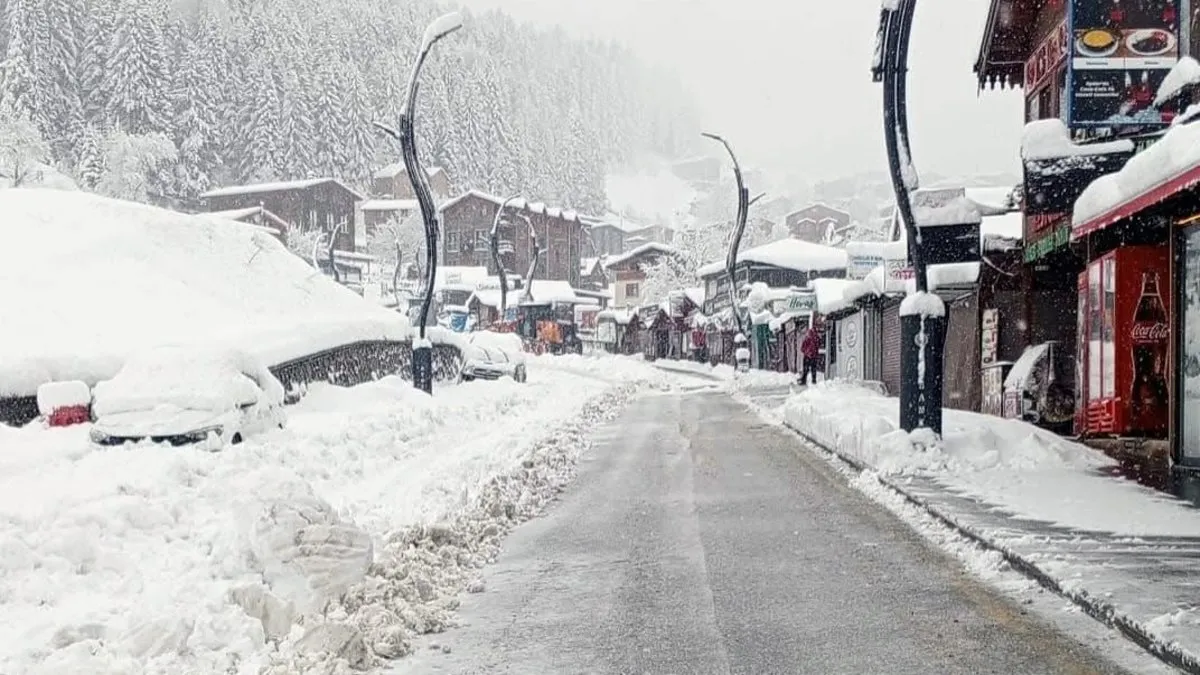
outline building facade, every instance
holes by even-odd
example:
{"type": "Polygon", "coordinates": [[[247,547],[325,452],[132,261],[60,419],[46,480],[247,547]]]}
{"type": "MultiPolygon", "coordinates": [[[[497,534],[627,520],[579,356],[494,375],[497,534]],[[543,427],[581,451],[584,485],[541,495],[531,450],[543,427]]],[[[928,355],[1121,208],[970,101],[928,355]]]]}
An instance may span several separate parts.
{"type": "Polygon", "coordinates": [[[289,231],[306,231],[317,229],[327,233],[337,230],[334,249],[354,252],[357,245],[365,246],[364,234],[356,226],[356,206],[364,197],[335,178],[319,178],[302,180],[224,187],[201,194],[199,198],[206,211],[229,211],[257,207],[267,210],[288,224],[289,231]]]}

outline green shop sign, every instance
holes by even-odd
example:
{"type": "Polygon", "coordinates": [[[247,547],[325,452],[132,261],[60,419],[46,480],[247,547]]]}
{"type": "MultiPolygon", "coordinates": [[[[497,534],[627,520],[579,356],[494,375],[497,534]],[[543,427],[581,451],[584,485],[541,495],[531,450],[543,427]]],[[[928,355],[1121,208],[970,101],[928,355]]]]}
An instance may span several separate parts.
{"type": "Polygon", "coordinates": [[[786,311],[791,312],[815,312],[817,308],[816,294],[812,292],[794,292],[789,295],[786,307],[786,311]]]}
{"type": "Polygon", "coordinates": [[[1044,257],[1048,254],[1070,243],[1071,228],[1068,222],[1057,227],[1043,237],[1033,242],[1027,242],[1024,249],[1024,259],[1026,263],[1034,262],[1044,257]]]}

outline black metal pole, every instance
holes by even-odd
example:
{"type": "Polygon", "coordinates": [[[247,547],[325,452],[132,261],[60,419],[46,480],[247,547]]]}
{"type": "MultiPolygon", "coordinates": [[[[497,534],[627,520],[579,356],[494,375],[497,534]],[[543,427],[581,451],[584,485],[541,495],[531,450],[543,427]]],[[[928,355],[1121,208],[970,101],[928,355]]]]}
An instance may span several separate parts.
{"type": "Polygon", "coordinates": [[[500,321],[505,322],[507,302],[507,277],[499,252],[499,235],[498,230],[505,209],[509,203],[514,201],[520,197],[516,194],[506,199],[500,204],[493,222],[490,234],[490,249],[493,260],[497,267],[501,293],[500,304],[500,321]]]}
{"type": "Polygon", "coordinates": [[[734,230],[726,260],[726,270],[729,280],[729,291],[731,303],[731,310],[738,324],[738,329],[746,339],[750,339],[748,322],[739,310],[736,283],[735,271],[737,259],[747,220],[749,203],[749,192],[745,185],[739,162],[729,143],[723,137],[710,133],[701,133],[704,137],[717,141],[723,145],[732,160],[737,188],[737,210],[734,230]]]}
{"type": "MultiPolygon", "coordinates": [[[[884,134],[890,174],[896,198],[897,213],[906,230],[908,255],[913,268],[917,293],[929,293],[928,277],[920,229],[914,218],[910,193],[918,187],[909,140],[907,112],[907,62],[916,0],[900,0],[896,9],[882,9],[878,40],[879,59],[872,78],[883,83],[884,134]]],[[[942,429],[942,387],[944,379],[944,362],[945,316],[931,316],[922,309],[912,312],[901,312],[901,359],[900,424],[907,432],[926,427],[940,436],[942,429]]]]}
{"type": "Polygon", "coordinates": [[[405,109],[400,116],[397,134],[401,143],[403,160],[423,217],[426,242],[426,271],[424,295],[418,320],[419,334],[413,341],[412,356],[412,374],[415,387],[432,395],[433,375],[432,346],[426,336],[427,320],[433,300],[437,263],[437,241],[439,234],[438,214],[426,173],[419,160],[415,135],[415,118],[416,102],[419,91],[419,73],[434,44],[462,27],[461,15],[453,11],[436,19],[426,30],[410,75],[405,109]]]}

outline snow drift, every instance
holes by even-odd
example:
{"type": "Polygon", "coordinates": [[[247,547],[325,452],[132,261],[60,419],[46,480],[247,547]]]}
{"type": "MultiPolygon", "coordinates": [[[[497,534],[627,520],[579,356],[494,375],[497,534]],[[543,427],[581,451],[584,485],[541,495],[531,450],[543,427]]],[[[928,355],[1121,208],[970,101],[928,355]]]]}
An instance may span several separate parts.
{"type": "Polygon", "coordinates": [[[0,238],[16,252],[0,269],[0,325],[0,395],[32,395],[41,382],[79,378],[90,383],[112,376],[130,352],[157,346],[191,344],[225,345],[248,350],[269,365],[358,340],[407,337],[409,328],[405,318],[374,305],[322,275],[291,253],[274,237],[253,226],[204,215],[186,215],[154,207],[77,192],[36,189],[0,189],[0,238]]]}

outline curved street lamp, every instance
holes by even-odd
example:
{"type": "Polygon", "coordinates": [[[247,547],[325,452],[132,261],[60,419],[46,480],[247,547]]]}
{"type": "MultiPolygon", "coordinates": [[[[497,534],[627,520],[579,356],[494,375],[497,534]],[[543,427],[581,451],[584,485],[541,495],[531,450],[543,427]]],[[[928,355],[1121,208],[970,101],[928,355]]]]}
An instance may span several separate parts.
{"type": "MultiPolygon", "coordinates": [[[[921,232],[913,213],[911,195],[920,185],[912,160],[907,117],[907,64],[916,0],[896,0],[883,6],[878,30],[873,79],[883,84],[884,134],[891,180],[896,198],[897,214],[906,231],[908,256],[914,270],[916,292],[928,293],[928,270],[921,232]]],[[[930,316],[920,313],[901,316],[901,342],[900,425],[906,432],[925,427],[940,436],[942,429],[942,390],[944,379],[943,355],[946,323],[946,316],[930,316]]]]}
{"type": "Polygon", "coordinates": [[[524,297],[527,303],[532,303],[534,299],[532,292],[533,281],[537,263],[542,251],[539,245],[536,231],[530,219],[522,213],[517,215],[524,220],[528,227],[531,240],[531,260],[526,276],[524,297]]]}
{"type": "Polygon", "coordinates": [[[419,88],[419,73],[433,45],[450,34],[463,27],[461,13],[451,12],[436,19],[427,27],[409,78],[406,105],[399,118],[399,129],[394,130],[380,124],[375,125],[400,140],[403,160],[423,217],[426,243],[426,269],[424,295],[419,316],[419,336],[413,341],[412,374],[415,387],[431,394],[433,377],[432,345],[426,337],[427,321],[433,298],[437,264],[437,242],[439,234],[439,219],[427,175],[418,158],[414,125],[416,104],[419,88]]]}
{"type": "Polygon", "coordinates": [[[507,297],[508,286],[505,269],[500,257],[499,246],[499,226],[503,219],[503,213],[508,204],[519,199],[519,195],[513,195],[502,202],[494,218],[490,233],[490,250],[493,261],[497,267],[501,293],[500,304],[500,321],[504,322],[506,317],[507,297]]]}
{"type": "Polygon", "coordinates": [[[738,204],[734,230],[726,260],[726,271],[729,278],[729,290],[732,311],[738,323],[739,331],[745,335],[749,332],[738,307],[738,302],[735,278],[735,270],[737,258],[747,219],[749,204],[749,195],[748,190],[745,186],[739,163],[729,143],[719,135],[702,132],[702,136],[721,143],[729,154],[733,163],[737,192],[738,204]]]}

